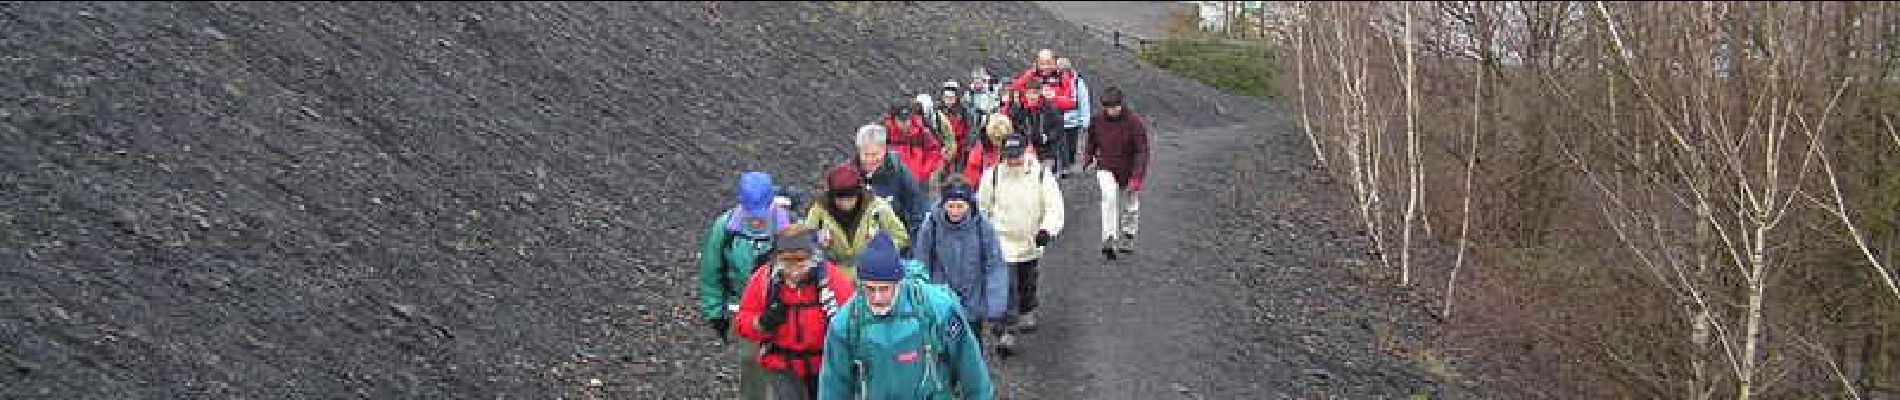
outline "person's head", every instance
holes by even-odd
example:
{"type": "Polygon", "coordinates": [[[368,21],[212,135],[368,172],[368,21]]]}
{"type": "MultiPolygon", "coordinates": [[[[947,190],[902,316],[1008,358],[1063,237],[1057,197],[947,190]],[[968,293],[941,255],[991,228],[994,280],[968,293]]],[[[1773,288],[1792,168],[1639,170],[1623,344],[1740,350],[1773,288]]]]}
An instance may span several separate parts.
{"type": "Polygon", "coordinates": [[[895,302],[904,273],[901,266],[897,249],[889,234],[879,230],[858,256],[858,277],[864,289],[861,293],[874,314],[885,315],[890,312],[895,302]]]}
{"type": "Polygon", "coordinates": [[[1111,118],[1120,118],[1125,111],[1125,100],[1123,92],[1117,87],[1110,87],[1104,91],[1101,103],[1102,108],[1105,115],[1111,118]]]}
{"type": "Polygon", "coordinates": [[[953,177],[945,186],[942,191],[944,214],[946,219],[951,222],[962,222],[970,215],[974,197],[974,192],[969,185],[960,177],[953,177]]]}
{"type": "Polygon", "coordinates": [[[955,81],[947,81],[942,84],[940,95],[940,102],[945,106],[954,106],[960,104],[961,96],[961,84],[955,81]]]}
{"type": "Polygon", "coordinates": [[[913,107],[913,115],[924,116],[928,114],[930,108],[932,107],[934,100],[929,94],[917,94],[913,99],[911,106],[913,107]]]}
{"type": "Polygon", "coordinates": [[[855,143],[857,150],[857,160],[867,172],[875,172],[881,167],[887,156],[887,132],[885,128],[876,124],[868,124],[859,128],[855,136],[855,143]]]}
{"type": "Polygon", "coordinates": [[[991,82],[992,78],[986,67],[978,66],[973,69],[970,76],[969,90],[974,91],[984,91],[988,89],[991,82]]]}
{"type": "Polygon", "coordinates": [[[773,242],[773,258],[774,266],[778,268],[782,278],[787,282],[803,283],[808,281],[811,276],[811,271],[814,267],[818,246],[815,233],[809,229],[798,226],[791,226],[775,234],[773,242]]]}
{"type": "Polygon", "coordinates": [[[1001,151],[1001,155],[1006,165],[1012,168],[1021,168],[1025,166],[1027,162],[1026,152],[1028,145],[1027,138],[1020,134],[1012,134],[1004,140],[1001,151]]]}
{"type": "Polygon", "coordinates": [[[845,163],[836,167],[828,174],[826,182],[828,201],[832,202],[831,206],[841,211],[853,211],[858,207],[863,189],[863,173],[851,163],[845,163]]]}
{"type": "Polygon", "coordinates": [[[1026,105],[1035,105],[1040,103],[1044,92],[1044,84],[1038,79],[1029,79],[1025,86],[1025,90],[1022,92],[1023,102],[1026,105]]]}
{"type": "Polygon", "coordinates": [[[1036,68],[1040,71],[1052,70],[1057,68],[1057,60],[1053,50],[1051,49],[1041,49],[1036,53],[1035,64],[1036,68]]]}
{"type": "Polygon", "coordinates": [[[1013,133],[1013,122],[1008,116],[999,113],[990,117],[987,121],[987,126],[984,128],[991,145],[999,147],[1003,145],[1004,140],[1013,133]]]}
{"type": "Polygon", "coordinates": [[[748,228],[755,229],[763,229],[765,222],[771,215],[771,209],[776,194],[774,185],[770,174],[754,171],[742,174],[737,187],[738,202],[748,218],[745,222],[748,228]]]}

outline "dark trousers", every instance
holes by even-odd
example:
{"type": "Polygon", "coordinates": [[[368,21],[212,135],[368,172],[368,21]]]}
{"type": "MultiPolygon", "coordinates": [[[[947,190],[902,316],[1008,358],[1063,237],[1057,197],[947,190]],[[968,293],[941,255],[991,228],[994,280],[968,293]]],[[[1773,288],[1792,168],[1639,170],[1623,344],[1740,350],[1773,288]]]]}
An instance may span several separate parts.
{"type": "Polygon", "coordinates": [[[1038,274],[1037,270],[1039,260],[1032,260],[1009,264],[1013,273],[1013,294],[1011,302],[1016,313],[1020,314],[1033,312],[1037,305],[1036,295],[1038,274]]]}
{"type": "Polygon", "coordinates": [[[1059,168],[1064,169],[1073,168],[1078,151],[1082,128],[1078,127],[1064,128],[1059,135],[1058,144],[1056,147],[1059,152],[1056,156],[1059,168]]]}

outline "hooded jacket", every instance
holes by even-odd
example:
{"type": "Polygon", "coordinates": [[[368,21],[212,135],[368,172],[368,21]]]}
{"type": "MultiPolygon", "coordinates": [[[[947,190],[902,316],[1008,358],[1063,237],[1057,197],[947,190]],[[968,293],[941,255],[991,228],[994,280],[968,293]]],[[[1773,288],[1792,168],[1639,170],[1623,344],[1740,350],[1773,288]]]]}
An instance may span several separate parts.
{"type": "Polygon", "coordinates": [[[925,264],[932,282],[949,286],[962,301],[965,315],[975,319],[993,320],[1002,318],[1007,308],[1010,275],[1006,269],[996,232],[981,210],[972,207],[969,214],[961,222],[950,222],[944,207],[940,203],[930,214],[918,230],[914,241],[912,256],[925,264]]]}
{"type": "Polygon", "coordinates": [[[821,366],[822,351],[830,317],[850,301],[855,289],[855,282],[832,262],[823,262],[813,266],[812,276],[817,279],[808,284],[793,285],[784,281],[776,267],[769,263],[757,267],[747,286],[736,317],[735,327],[740,337],[762,344],[758,360],[764,369],[789,373],[802,378],[809,378],[817,375],[821,366]],[[758,320],[775,301],[786,308],[787,317],[783,324],[768,331],[759,329],[758,320]]]}
{"type": "Polygon", "coordinates": [[[900,284],[890,313],[883,316],[870,312],[866,296],[855,296],[845,308],[832,317],[826,337],[824,363],[818,379],[819,400],[873,399],[961,399],[984,400],[996,398],[982,351],[953,293],[939,287],[905,279],[900,284]]]}
{"type": "Polygon", "coordinates": [[[813,204],[800,224],[821,231],[826,239],[826,259],[839,263],[839,270],[855,280],[857,258],[878,230],[889,233],[896,245],[901,248],[909,243],[910,237],[903,223],[884,201],[867,193],[861,193],[858,205],[864,212],[857,213],[859,219],[854,230],[847,232],[842,224],[832,215],[827,206],[833,203],[833,195],[828,192],[813,204]]]}
{"type": "MultiPolygon", "coordinates": [[[[929,206],[927,196],[922,186],[909,168],[905,166],[897,152],[890,151],[878,170],[869,174],[865,179],[877,196],[882,199],[899,218],[905,228],[913,228],[921,222],[922,216],[929,206]]],[[[860,161],[853,157],[852,163],[861,171],[866,170],[860,161]]],[[[899,241],[899,248],[905,248],[907,241],[899,241]]]]}
{"type": "Polygon", "coordinates": [[[735,207],[723,213],[715,219],[704,236],[699,256],[700,306],[702,316],[707,319],[729,318],[736,307],[754,268],[764,256],[772,250],[772,237],[778,230],[791,224],[791,212],[775,205],[770,208],[772,212],[762,227],[749,226],[745,221],[751,218],[743,206],[735,207]]]}
{"type": "Polygon", "coordinates": [[[943,166],[945,153],[943,137],[932,129],[933,122],[928,121],[925,114],[913,114],[902,120],[886,116],[885,124],[888,132],[887,144],[898,157],[916,181],[928,181],[930,176],[943,166]]]}
{"type": "Polygon", "coordinates": [[[1031,157],[1022,168],[1011,167],[1006,163],[1000,163],[986,170],[977,193],[978,209],[987,216],[998,236],[1004,261],[1014,263],[1040,259],[1044,251],[1033,243],[1038,231],[1046,231],[1052,235],[1059,234],[1064,225],[1064,209],[1062,196],[1055,176],[1042,167],[1039,161],[1031,157]]]}

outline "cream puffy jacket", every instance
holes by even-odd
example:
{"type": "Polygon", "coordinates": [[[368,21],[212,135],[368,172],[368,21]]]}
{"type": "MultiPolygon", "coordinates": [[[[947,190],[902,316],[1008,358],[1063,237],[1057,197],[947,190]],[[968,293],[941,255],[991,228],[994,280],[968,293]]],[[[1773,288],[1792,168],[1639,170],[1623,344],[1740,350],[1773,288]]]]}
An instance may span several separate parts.
{"type": "Polygon", "coordinates": [[[1033,157],[1022,168],[1009,167],[1006,162],[997,164],[984,171],[977,195],[978,206],[989,218],[997,233],[1004,260],[1012,263],[1040,259],[1044,250],[1035,245],[1034,238],[1039,230],[1048,231],[1050,235],[1058,235],[1064,225],[1064,209],[1062,196],[1055,175],[1047,172],[1033,157]]]}

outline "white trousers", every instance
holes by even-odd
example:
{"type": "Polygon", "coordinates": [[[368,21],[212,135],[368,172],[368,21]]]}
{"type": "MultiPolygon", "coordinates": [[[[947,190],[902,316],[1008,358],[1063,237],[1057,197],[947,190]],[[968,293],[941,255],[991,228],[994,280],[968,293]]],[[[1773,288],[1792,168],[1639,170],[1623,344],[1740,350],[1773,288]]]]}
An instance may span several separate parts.
{"type": "Polygon", "coordinates": [[[1097,170],[1096,175],[1101,195],[1101,222],[1104,247],[1113,247],[1118,249],[1133,248],[1133,239],[1124,239],[1118,242],[1119,233],[1132,238],[1136,235],[1138,226],[1139,204],[1138,193],[1119,186],[1112,172],[1097,170]]]}

